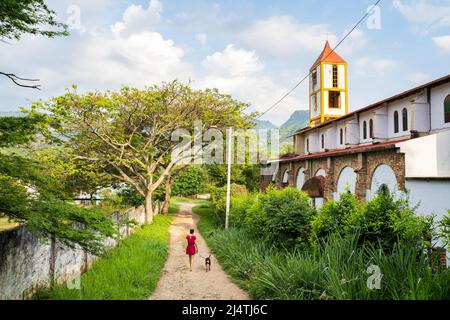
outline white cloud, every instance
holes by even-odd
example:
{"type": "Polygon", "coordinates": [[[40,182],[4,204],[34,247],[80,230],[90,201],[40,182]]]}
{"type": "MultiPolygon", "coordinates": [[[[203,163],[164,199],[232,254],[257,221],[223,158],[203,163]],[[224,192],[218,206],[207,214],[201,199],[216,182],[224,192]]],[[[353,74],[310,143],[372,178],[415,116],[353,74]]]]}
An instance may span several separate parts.
{"type": "Polygon", "coordinates": [[[136,32],[153,30],[156,24],[158,24],[161,18],[162,6],[161,2],[158,0],[150,0],[147,9],[145,9],[140,5],[135,5],[133,4],[128,7],[123,14],[123,20],[114,24],[110,29],[116,34],[126,32],[129,34],[136,32]]]}
{"type": "MultiPolygon", "coordinates": [[[[214,53],[203,60],[202,64],[207,74],[195,84],[199,87],[210,87],[219,88],[223,93],[231,94],[237,99],[241,101],[251,103],[252,107],[250,110],[262,112],[283,95],[287,92],[288,88],[275,81],[271,76],[264,72],[264,65],[260,62],[259,58],[254,51],[249,51],[238,48],[234,45],[230,44],[221,52],[214,53]]],[[[291,95],[263,118],[268,119],[276,124],[280,124],[285,121],[294,110],[307,107],[306,102],[293,95],[291,95]]]]}
{"type": "Polygon", "coordinates": [[[195,35],[196,40],[202,45],[205,45],[207,42],[207,35],[203,33],[199,33],[195,35]]]}
{"type": "Polygon", "coordinates": [[[259,71],[264,67],[256,55],[254,51],[248,51],[236,48],[234,44],[229,44],[223,52],[217,52],[207,57],[202,62],[203,67],[207,70],[207,72],[215,75],[237,77],[251,75],[259,71]]]}
{"type": "Polygon", "coordinates": [[[433,37],[432,39],[435,45],[441,50],[445,53],[450,53],[450,35],[446,35],[446,36],[433,37]]]}
{"type": "Polygon", "coordinates": [[[413,26],[413,30],[419,33],[426,34],[430,32],[431,30],[450,26],[450,4],[442,4],[438,5],[421,0],[415,0],[408,3],[408,4],[401,0],[394,0],[393,5],[413,26]]]}
{"type": "Polygon", "coordinates": [[[355,62],[353,70],[355,75],[359,77],[368,77],[366,78],[382,77],[386,78],[386,74],[392,74],[392,69],[396,67],[397,63],[394,60],[382,58],[372,58],[367,56],[357,59],[355,62]]]}
{"type": "Polygon", "coordinates": [[[328,37],[331,43],[337,43],[337,36],[328,30],[326,25],[318,24],[311,25],[299,23],[289,16],[274,16],[264,20],[259,20],[252,24],[248,29],[243,31],[241,38],[245,45],[255,49],[259,52],[271,55],[286,57],[298,55],[300,53],[316,53],[323,49],[324,44],[328,37]]]}

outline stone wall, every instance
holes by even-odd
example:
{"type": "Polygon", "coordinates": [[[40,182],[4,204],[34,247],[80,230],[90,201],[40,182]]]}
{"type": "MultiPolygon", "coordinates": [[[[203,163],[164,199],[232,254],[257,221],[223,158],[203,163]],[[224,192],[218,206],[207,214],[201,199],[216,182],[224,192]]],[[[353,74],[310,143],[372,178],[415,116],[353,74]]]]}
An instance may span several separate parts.
{"type": "MultiPolygon", "coordinates": [[[[52,282],[62,283],[75,276],[83,274],[98,257],[89,254],[79,247],[72,249],[62,245],[51,237],[44,239],[38,239],[23,226],[0,233],[0,300],[14,300],[27,298],[38,288],[49,287],[52,282]]],[[[145,222],[145,212],[144,207],[129,210],[124,216],[115,211],[113,215],[114,220],[119,222],[125,219],[135,220],[140,225],[145,222]]],[[[120,232],[124,238],[134,233],[134,229],[127,227],[121,227],[120,232]]],[[[117,244],[116,240],[108,239],[105,244],[111,248],[117,244]]],[[[158,205],[155,212],[159,212],[162,206],[158,205]]]]}

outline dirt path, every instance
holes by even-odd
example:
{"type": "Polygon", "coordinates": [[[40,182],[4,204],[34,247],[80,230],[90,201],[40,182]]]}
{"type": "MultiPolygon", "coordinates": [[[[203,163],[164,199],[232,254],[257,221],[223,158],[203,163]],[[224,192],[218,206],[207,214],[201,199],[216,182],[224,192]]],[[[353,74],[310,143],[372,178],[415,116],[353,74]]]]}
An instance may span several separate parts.
{"type": "Polygon", "coordinates": [[[183,203],[180,207],[180,212],[173,221],[170,227],[170,237],[169,254],[157,287],[149,300],[226,300],[230,299],[239,300],[249,299],[247,294],[234,284],[222,269],[213,255],[211,259],[211,272],[206,272],[205,270],[203,257],[209,255],[210,251],[203,238],[198,232],[194,222],[196,223],[199,217],[192,213],[192,208],[196,204],[188,203],[183,203]],[[193,271],[189,271],[189,266],[188,257],[185,253],[186,243],[186,237],[191,227],[195,227],[199,254],[195,256],[193,264],[193,271]]]}

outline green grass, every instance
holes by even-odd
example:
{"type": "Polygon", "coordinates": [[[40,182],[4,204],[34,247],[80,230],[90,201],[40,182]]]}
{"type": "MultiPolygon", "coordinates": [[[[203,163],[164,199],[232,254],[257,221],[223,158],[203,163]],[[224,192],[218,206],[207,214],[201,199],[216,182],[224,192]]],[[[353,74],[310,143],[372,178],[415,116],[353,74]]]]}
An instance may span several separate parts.
{"type": "Polygon", "coordinates": [[[81,290],[69,290],[66,285],[59,285],[46,292],[41,290],[34,299],[67,300],[139,300],[148,298],[155,289],[168,253],[169,226],[173,217],[157,215],[154,219],[153,224],[143,226],[100,259],[94,263],[91,269],[81,277],[81,290]]]}
{"type": "Polygon", "coordinates": [[[207,243],[224,269],[240,287],[248,292],[253,299],[300,300],[324,299],[353,300],[401,300],[450,299],[450,271],[432,272],[425,255],[418,256],[415,246],[404,244],[400,245],[389,255],[370,246],[359,248],[355,244],[356,238],[343,238],[336,235],[331,237],[320,246],[302,250],[293,250],[289,251],[277,248],[271,244],[253,236],[243,229],[233,228],[226,230],[219,226],[211,209],[205,205],[194,207],[194,212],[201,216],[198,226],[207,243]],[[377,265],[383,275],[380,290],[370,290],[367,286],[367,281],[370,275],[366,270],[371,265],[377,265]]]}

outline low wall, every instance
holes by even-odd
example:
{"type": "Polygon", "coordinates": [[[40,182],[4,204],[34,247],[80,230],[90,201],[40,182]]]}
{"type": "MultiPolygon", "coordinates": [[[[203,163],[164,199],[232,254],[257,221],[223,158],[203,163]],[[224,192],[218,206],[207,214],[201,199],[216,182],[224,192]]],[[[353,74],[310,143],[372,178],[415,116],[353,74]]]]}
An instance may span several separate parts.
{"type": "MultiPolygon", "coordinates": [[[[72,277],[83,274],[98,257],[89,254],[79,247],[72,249],[62,245],[50,237],[46,239],[38,239],[23,226],[11,230],[0,233],[0,300],[14,300],[27,298],[38,288],[49,287],[52,282],[63,283],[72,277]]],[[[130,211],[120,216],[118,212],[113,213],[113,218],[117,223],[126,219],[134,220],[140,225],[145,222],[145,212],[144,207],[128,210],[130,211]]],[[[124,238],[134,233],[134,229],[127,227],[121,227],[120,233],[124,238]]],[[[108,239],[105,244],[110,247],[117,245],[116,240],[108,239]]],[[[159,208],[154,211],[159,212],[159,208]]]]}

